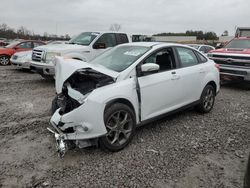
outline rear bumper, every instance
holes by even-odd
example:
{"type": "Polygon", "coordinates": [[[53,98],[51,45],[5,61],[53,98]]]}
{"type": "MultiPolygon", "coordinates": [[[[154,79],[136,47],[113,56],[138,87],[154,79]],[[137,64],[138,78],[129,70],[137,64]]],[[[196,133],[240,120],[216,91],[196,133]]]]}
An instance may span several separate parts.
{"type": "Polygon", "coordinates": [[[230,66],[225,66],[221,65],[220,68],[220,74],[222,78],[225,77],[237,77],[243,79],[247,81],[250,81],[250,67],[249,69],[245,68],[234,67],[232,66],[228,67],[230,66]]]}
{"type": "Polygon", "coordinates": [[[49,76],[53,76],[55,73],[55,69],[53,64],[44,63],[34,62],[32,60],[30,67],[31,70],[40,74],[41,75],[49,76]]]}

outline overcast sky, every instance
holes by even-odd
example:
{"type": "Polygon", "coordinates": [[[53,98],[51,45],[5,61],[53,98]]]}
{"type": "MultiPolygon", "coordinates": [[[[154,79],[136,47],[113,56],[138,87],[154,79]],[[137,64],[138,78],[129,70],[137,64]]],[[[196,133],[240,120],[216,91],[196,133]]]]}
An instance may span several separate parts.
{"type": "Polygon", "coordinates": [[[16,29],[21,26],[24,26],[30,30],[40,34],[47,32],[51,34],[65,34],[74,35],[84,31],[88,31],[109,30],[111,23],[117,23],[121,25],[122,31],[132,33],[153,34],[163,32],[184,32],[187,30],[193,30],[214,31],[220,35],[224,30],[228,30],[229,34],[233,35],[235,26],[250,26],[250,9],[250,0],[1,0],[0,11],[0,23],[5,23],[9,26],[16,29]]]}

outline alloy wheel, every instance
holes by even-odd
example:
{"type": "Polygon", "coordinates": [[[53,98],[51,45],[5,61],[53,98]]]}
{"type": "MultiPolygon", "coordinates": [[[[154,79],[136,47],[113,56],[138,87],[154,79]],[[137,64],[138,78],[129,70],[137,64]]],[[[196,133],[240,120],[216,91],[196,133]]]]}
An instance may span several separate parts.
{"type": "Polygon", "coordinates": [[[9,63],[9,58],[6,56],[1,56],[0,59],[0,64],[5,66],[6,65],[10,64],[9,63]]]}
{"type": "Polygon", "coordinates": [[[118,146],[120,146],[126,142],[130,137],[132,133],[133,125],[132,117],[131,116],[128,112],[121,110],[114,113],[109,117],[107,122],[106,124],[107,132],[106,136],[108,141],[111,145],[118,146]]]}
{"type": "Polygon", "coordinates": [[[209,110],[213,107],[214,101],[215,100],[214,97],[214,92],[212,88],[208,88],[204,97],[203,102],[204,109],[209,110]]]}

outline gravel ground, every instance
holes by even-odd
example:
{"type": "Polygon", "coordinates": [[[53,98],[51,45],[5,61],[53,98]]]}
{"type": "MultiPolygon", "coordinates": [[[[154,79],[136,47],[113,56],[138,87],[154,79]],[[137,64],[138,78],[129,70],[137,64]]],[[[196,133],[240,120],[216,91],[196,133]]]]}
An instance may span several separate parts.
{"type": "Polygon", "coordinates": [[[79,149],[69,151],[63,159],[58,158],[55,152],[53,135],[46,130],[50,117],[49,112],[51,101],[55,94],[54,82],[45,80],[38,75],[10,67],[0,67],[0,149],[0,186],[7,187],[182,187],[186,188],[201,187],[242,187],[243,178],[247,159],[250,149],[250,89],[245,86],[234,84],[223,86],[217,98],[214,109],[211,113],[203,115],[197,113],[191,109],[160,120],[139,128],[131,144],[122,151],[115,153],[106,153],[97,148],[79,149]]]}

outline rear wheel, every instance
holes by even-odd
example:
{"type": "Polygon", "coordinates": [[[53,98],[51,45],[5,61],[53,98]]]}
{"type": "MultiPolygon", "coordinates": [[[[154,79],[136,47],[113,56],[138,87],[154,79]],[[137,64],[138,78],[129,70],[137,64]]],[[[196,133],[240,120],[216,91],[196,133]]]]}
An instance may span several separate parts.
{"type": "Polygon", "coordinates": [[[214,105],[215,97],[215,88],[213,86],[209,85],[207,85],[203,90],[200,100],[200,102],[196,107],[197,110],[202,113],[207,113],[211,111],[214,105]]]}
{"type": "Polygon", "coordinates": [[[122,149],[127,146],[134,136],[136,124],[135,117],[134,113],[132,109],[126,105],[121,103],[115,103],[105,110],[104,119],[105,125],[107,130],[107,134],[99,139],[99,143],[101,148],[105,150],[114,151],[112,152],[118,151],[122,149]]]}
{"type": "Polygon", "coordinates": [[[10,57],[5,55],[1,55],[3,56],[0,56],[0,64],[4,66],[11,64],[10,63],[10,57]]]}

